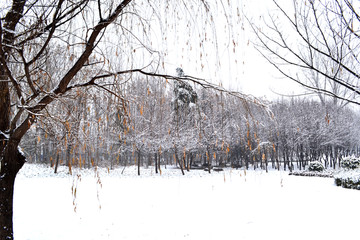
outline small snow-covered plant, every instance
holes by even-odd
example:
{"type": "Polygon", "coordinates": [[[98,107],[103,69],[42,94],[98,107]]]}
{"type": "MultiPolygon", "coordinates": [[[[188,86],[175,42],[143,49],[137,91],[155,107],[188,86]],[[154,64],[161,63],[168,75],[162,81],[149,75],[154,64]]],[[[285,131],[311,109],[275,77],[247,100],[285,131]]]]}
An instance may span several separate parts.
{"type": "Polygon", "coordinates": [[[320,172],[324,171],[325,168],[324,168],[323,164],[319,161],[313,161],[315,162],[311,162],[308,167],[308,171],[315,172],[320,172]]]}
{"type": "Polygon", "coordinates": [[[360,167],[360,158],[358,158],[354,156],[350,156],[343,158],[341,162],[341,167],[347,169],[355,169],[360,167]]]}
{"type": "Polygon", "coordinates": [[[342,159],[341,164],[342,170],[338,172],[339,173],[334,176],[336,186],[341,186],[345,188],[348,188],[360,190],[360,158],[358,158],[354,156],[349,156],[342,159]]]}
{"type": "Polygon", "coordinates": [[[346,170],[341,171],[337,174],[334,176],[335,182],[335,183],[337,186],[341,186],[345,188],[355,189],[360,190],[360,170],[358,169],[354,169],[356,170],[346,170]]]}

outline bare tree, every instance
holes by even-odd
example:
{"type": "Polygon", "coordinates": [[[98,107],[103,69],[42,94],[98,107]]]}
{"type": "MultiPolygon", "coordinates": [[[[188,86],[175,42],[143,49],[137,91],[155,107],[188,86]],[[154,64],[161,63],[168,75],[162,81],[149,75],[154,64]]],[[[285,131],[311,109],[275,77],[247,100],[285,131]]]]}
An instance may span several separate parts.
{"type": "MultiPolygon", "coordinates": [[[[91,1],[80,1],[75,3],[66,0],[40,2],[36,1],[14,0],[10,8],[0,22],[0,52],[1,100],[0,111],[3,116],[0,126],[1,140],[0,150],[1,154],[0,187],[1,191],[0,200],[0,239],[13,239],[13,228],[12,223],[14,183],[16,175],[25,162],[25,158],[19,149],[20,141],[46,107],[71,89],[69,85],[80,71],[89,64],[89,58],[99,42],[106,28],[122,14],[125,8],[130,4],[130,0],[121,1],[110,11],[103,14],[99,4],[99,21],[95,23],[82,43],[84,47],[80,49],[80,54],[71,66],[60,76],[50,76],[43,70],[47,52],[52,50],[48,49],[56,39],[60,40],[61,36],[72,21],[91,5],[91,1]],[[50,81],[55,83],[53,90],[44,88],[44,82],[50,81]]],[[[85,85],[96,85],[95,79],[85,85]]]]}
{"type": "Polygon", "coordinates": [[[325,103],[325,96],[330,96],[336,104],[342,105],[350,103],[360,104],[359,97],[359,79],[360,75],[359,68],[359,49],[360,39],[359,30],[360,16],[358,10],[358,3],[347,0],[336,0],[332,1],[326,0],[317,1],[307,0],[292,0],[292,7],[280,4],[279,1],[273,0],[276,10],[265,17],[264,23],[255,23],[249,19],[250,24],[257,37],[256,47],[265,58],[278,70],[285,76],[319,95],[321,101],[325,103]]]}

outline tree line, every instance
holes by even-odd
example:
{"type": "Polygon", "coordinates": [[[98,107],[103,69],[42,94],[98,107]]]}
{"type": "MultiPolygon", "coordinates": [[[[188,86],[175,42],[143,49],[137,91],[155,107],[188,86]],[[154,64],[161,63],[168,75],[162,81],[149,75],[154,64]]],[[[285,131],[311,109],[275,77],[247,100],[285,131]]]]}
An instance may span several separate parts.
{"type": "Polygon", "coordinates": [[[45,116],[39,118],[37,122],[23,140],[21,145],[29,162],[50,164],[53,168],[62,165],[79,167],[106,166],[111,169],[117,166],[137,165],[140,173],[141,166],[154,166],[157,172],[169,165],[176,165],[183,171],[197,168],[226,167],[266,168],[303,169],[312,161],[321,161],[328,167],[336,168],[343,156],[359,153],[359,129],[358,114],[352,109],[341,104],[335,106],[332,101],[321,101],[309,98],[294,98],[280,99],[267,103],[267,110],[255,103],[246,102],[236,97],[217,91],[196,86],[186,82],[162,80],[150,77],[146,78],[135,77],[117,88],[126,101],[108,92],[94,89],[80,89],[60,100],[64,104],[55,104],[56,108],[49,110],[45,116]]]}

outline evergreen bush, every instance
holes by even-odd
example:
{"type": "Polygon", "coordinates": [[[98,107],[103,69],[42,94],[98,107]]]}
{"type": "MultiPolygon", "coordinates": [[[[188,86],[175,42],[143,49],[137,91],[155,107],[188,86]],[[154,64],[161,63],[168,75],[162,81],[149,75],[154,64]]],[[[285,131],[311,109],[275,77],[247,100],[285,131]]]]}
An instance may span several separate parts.
{"type": "Polygon", "coordinates": [[[360,190],[360,170],[358,169],[354,170],[344,170],[340,172],[334,176],[335,182],[335,183],[337,186],[341,186],[345,188],[355,189],[360,190]]]}
{"type": "Polygon", "coordinates": [[[345,169],[354,169],[359,168],[360,164],[360,159],[353,156],[347,156],[349,157],[345,157],[341,162],[341,167],[345,169]]]}
{"type": "Polygon", "coordinates": [[[313,161],[315,162],[311,162],[308,167],[308,171],[313,172],[321,172],[325,170],[325,168],[321,162],[319,161],[313,161]]]}

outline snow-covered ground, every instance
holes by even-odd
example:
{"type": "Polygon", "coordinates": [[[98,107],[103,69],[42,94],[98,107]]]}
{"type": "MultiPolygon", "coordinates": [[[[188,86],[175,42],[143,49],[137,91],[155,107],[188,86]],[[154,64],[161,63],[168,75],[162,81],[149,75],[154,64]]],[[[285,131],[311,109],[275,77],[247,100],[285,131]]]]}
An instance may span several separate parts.
{"type": "Polygon", "coordinates": [[[43,166],[26,164],[18,176],[16,182],[14,205],[14,231],[16,240],[77,240],[126,239],[141,240],[214,239],[218,240],[265,239],[288,240],[321,239],[360,239],[360,191],[336,187],[332,178],[289,176],[287,172],[279,171],[249,171],[229,169],[223,172],[208,173],[200,170],[189,172],[183,177],[179,169],[163,169],[162,176],[156,175],[152,169],[142,169],[142,176],[137,176],[135,167],[127,167],[122,175],[122,168],[108,172],[106,169],[98,169],[98,177],[93,170],[73,170],[73,176],[68,176],[66,168],[61,168],[58,176],[52,173],[53,169],[43,166]]]}

